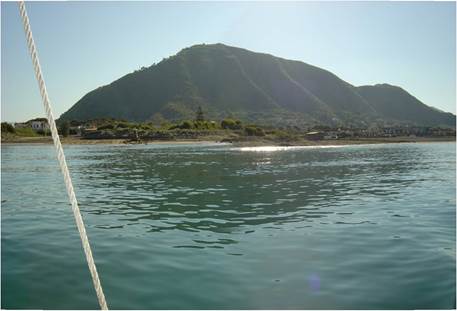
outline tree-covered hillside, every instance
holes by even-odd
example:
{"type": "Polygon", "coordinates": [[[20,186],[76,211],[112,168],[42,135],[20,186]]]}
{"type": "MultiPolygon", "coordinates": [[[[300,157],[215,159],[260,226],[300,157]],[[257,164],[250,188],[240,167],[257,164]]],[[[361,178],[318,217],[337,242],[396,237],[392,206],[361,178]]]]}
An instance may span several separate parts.
{"type": "Polygon", "coordinates": [[[157,119],[179,120],[191,118],[199,105],[205,110],[210,118],[236,117],[243,120],[275,124],[306,124],[313,123],[366,125],[372,122],[395,122],[422,125],[455,125],[455,116],[432,108],[425,105],[400,88],[380,85],[373,86],[355,87],[327,71],[299,61],[294,61],[221,44],[206,45],[202,44],[187,48],[159,63],[129,74],[107,85],[88,93],[71,108],[61,116],[60,120],[82,120],[108,117],[136,121],[143,121],[157,119]]]}

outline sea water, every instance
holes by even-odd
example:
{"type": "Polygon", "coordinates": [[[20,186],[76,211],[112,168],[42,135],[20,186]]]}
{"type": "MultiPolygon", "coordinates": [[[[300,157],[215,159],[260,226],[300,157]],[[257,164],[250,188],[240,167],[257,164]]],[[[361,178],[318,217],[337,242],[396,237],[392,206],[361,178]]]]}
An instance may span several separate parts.
{"type": "MultiPolygon", "coordinates": [[[[455,143],[416,143],[323,147],[271,147],[241,148],[218,144],[85,145],[64,146],[67,160],[105,294],[110,309],[306,309],[455,308],[456,282],[456,227],[455,143]]],[[[98,305],[53,146],[52,145],[1,145],[1,308],[66,309],[96,309],[98,305]]]]}

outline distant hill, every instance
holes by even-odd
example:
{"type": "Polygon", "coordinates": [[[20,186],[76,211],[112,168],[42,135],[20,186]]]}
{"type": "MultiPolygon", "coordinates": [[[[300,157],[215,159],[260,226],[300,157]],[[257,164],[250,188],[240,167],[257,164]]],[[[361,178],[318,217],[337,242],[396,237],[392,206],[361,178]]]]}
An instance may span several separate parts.
{"type": "Polygon", "coordinates": [[[442,125],[455,126],[455,115],[441,111],[436,108],[428,106],[423,103],[400,87],[387,84],[379,84],[372,86],[361,86],[357,88],[359,94],[372,104],[378,113],[383,119],[409,122],[428,125],[442,125]]]}
{"type": "Polygon", "coordinates": [[[422,125],[432,125],[455,126],[455,115],[443,112],[425,105],[401,88],[384,84],[380,85],[355,87],[328,71],[299,61],[288,60],[267,54],[257,53],[243,49],[219,44],[197,45],[182,50],[177,54],[149,67],[130,73],[106,86],[100,87],[83,96],[77,103],[61,116],[59,120],[83,120],[107,117],[137,121],[146,121],[160,116],[172,120],[194,118],[197,107],[201,106],[210,118],[236,117],[248,121],[273,124],[298,124],[311,123],[368,125],[373,122],[404,123],[422,125]]]}

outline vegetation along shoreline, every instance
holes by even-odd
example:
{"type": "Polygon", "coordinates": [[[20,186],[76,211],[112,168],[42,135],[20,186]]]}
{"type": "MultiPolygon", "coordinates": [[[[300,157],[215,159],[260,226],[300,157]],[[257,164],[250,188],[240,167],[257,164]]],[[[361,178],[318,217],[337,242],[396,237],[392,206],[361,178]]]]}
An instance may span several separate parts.
{"type": "MultiPolygon", "coordinates": [[[[107,119],[101,119],[85,121],[59,122],[59,133],[63,144],[91,145],[96,144],[121,144],[126,143],[135,144],[186,143],[230,143],[237,146],[310,146],[399,143],[455,141],[455,130],[450,128],[408,126],[404,127],[393,126],[387,127],[355,128],[332,128],[327,126],[319,125],[307,128],[289,127],[280,128],[250,124],[243,124],[241,120],[225,119],[219,122],[205,120],[201,112],[194,121],[180,121],[173,123],[167,122],[157,125],[152,122],[136,123],[123,120],[107,119]]],[[[47,143],[52,143],[52,139],[45,119],[35,119],[21,124],[2,123],[2,131],[1,140],[2,144],[47,143]]]]}

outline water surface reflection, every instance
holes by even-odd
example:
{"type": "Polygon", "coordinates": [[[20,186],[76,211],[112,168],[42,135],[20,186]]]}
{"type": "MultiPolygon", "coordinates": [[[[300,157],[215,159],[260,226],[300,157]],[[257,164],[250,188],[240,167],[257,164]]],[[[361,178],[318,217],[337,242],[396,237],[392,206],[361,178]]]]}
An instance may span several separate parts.
{"type": "MultiPolygon", "coordinates": [[[[391,213],[393,217],[411,217],[411,214],[400,214],[395,212],[395,206],[385,206],[376,211],[366,210],[376,201],[398,199],[405,188],[421,181],[421,176],[424,172],[424,163],[411,162],[409,157],[419,157],[418,151],[412,148],[406,159],[402,149],[380,147],[367,149],[362,146],[339,148],[289,148],[286,153],[276,149],[259,149],[263,152],[245,152],[253,150],[244,148],[218,147],[206,148],[187,146],[174,153],[173,149],[155,147],[131,148],[112,148],[108,151],[88,153],[76,162],[78,189],[86,189],[80,200],[83,211],[98,215],[110,215],[106,224],[98,225],[97,228],[122,230],[125,225],[142,227],[144,232],[183,231],[224,233],[241,232],[250,233],[261,228],[278,228],[289,223],[288,229],[327,225],[377,225],[380,219],[391,213]]],[[[225,247],[225,240],[194,239],[194,243],[199,247],[225,247]]]]}

